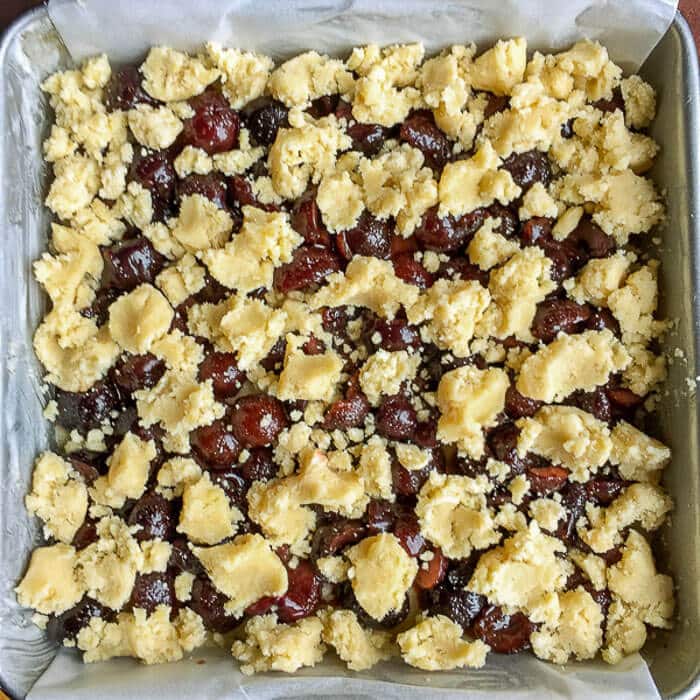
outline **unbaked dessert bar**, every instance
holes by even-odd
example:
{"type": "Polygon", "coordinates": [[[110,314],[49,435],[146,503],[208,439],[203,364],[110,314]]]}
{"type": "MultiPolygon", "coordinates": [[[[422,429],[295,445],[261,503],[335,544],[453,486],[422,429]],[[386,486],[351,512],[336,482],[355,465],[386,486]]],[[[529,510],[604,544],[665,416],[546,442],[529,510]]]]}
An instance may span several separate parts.
{"type": "Polygon", "coordinates": [[[55,117],[43,151],[54,172],[45,203],[55,215],[48,251],[33,264],[35,273],[52,306],[37,330],[33,344],[52,390],[45,417],[55,422],[56,448],[37,457],[26,507],[43,521],[46,543],[34,550],[16,596],[53,639],[81,651],[86,662],[127,655],[152,663],[176,660],[204,644],[226,645],[245,673],[313,666],[331,649],[356,672],[395,656],[425,671],[483,666],[488,653],[531,652],[555,664],[597,656],[612,664],[644,646],[649,628],[670,628],[674,611],[673,582],[654,563],[648,535],[663,524],[673,504],[659,483],[671,451],[653,435],[656,393],[667,372],[659,341],[669,324],[657,316],[659,266],[644,241],[664,218],[663,202],[648,173],[659,147],[645,132],[655,115],[655,91],[636,74],[625,78],[600,44],[584,41],[559,54],[527,54],[525,40],[516,37],[478,53],[473,45],[454,46],[427,60],[421,44],[357,47],[343,60],[308,51],[277,66],[266,56],[209,43],[196,56],[155,46],[141,65],[114,68],[104,55],[49,77],[43,84],[55,117]]]}

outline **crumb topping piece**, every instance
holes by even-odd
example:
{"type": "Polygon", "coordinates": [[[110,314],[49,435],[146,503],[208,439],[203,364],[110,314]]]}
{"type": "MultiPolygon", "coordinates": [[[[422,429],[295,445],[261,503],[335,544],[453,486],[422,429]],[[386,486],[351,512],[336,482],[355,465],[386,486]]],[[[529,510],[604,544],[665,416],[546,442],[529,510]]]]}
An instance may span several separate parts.
{"type": "Polygon", "coordinates": [[[521,366],[516,388],[524,395],[539,400],[548,402],[561,401],[576,390],[591,391],[607,382],[610,375],[625,369],[630,361],[629,355],[622,344],[607,329],[602,331],[589,331],[576,335],[561,335],[553,342],[527,358],[521,366]]]}
{"type": "Polygon", "coordinates": [[[508,375],[503,371],[497,368],[482,370],[472,366],[466,366],[445,373],[440,382],[437,393],[437,403],[441,413],[438,423],[438,438],[447,443],[456,443],[459,448],[476,459],[482,456],[484,449],[484,441],[483,428],[493,425],[497,416],[504,409],[505,395],[509,385],[508,375]]]}
{"type": "Polygon", "coordinates": [[[335,610],[332,612],[328,611],[322,618],[324,626],[322,636],[324,642],[334,648],[339,657],[345,662],[350,670],[357,671],[367,670],[383,660],[390,659],[394,652],[391,635],[385,632],[369,630],[361,626],[353,612],[348,610],[335,610]]]}
{"type": "Polygon", "coordinates": [[[437,615],[423,620],[408,630],[399,634],[397,638],[403,659],[412,666],[428,671],[443,670],[451,670],[457,668],[481,668],[484,664],[489,647],[480,640],[469,642],[462,638],[462,629],[445,615],[437,615]]]}
{"type": "Polygon", "coordinates": [[[475,479],[463,476],[443,475],[432,473],[429,479],[420,491],[416,510],[421,526],[421,530],[430,541],[439,546],[444,554],[451,558],[468,558],[474,550],[485,549],[501,540],[501,536],[494,526],[493,511],[488,507],[485,494],[492,489],[487,480],[482,477],[475,479]]]}
{"type": "Polygon", "coordinates": [[[152,48],[140,70],[144,76],[143,89],[155,99],[167,102],[185,100],[201,93],[211,83],[219,77],[218,70],[207,67],[201,59],[170,48],[161,46],[152,48]]]}
{"type": "Polygon", "coordinates": [[[292,624],[283,624],[277,622],[274,614],[253,617],[245,625],[246,641],[234,641],[232,649],[233,656],[241,662],[241,671],[248,675],[258,672],[271,671],[282,671],[291,673],[305,666],[313,666],[323,658],[325,647],[322,641],[323,624],[317,617],[304,618],[292,624]]]}
{"type": "Polygon", "coordinates": [[[520,419],[517,424],[520,429],[517,446],[518,454],[525,455],[530,452],[540,455],[570,470],[572,481],[586,481],[590,471],[596,471],[609,459],[612,449],[612,442],[608,426],[587,412],[572,406],[544,406],[533,417],[520,419]]]}
{"type": "Polygon", "coordinates": [[[557,592],[563,591],[571,567],[566,560],[556,555],[565,552],[565,547],[560,541],[541,532],[536,523],[531,522],[529,527],[507,539],[503,544],[481,555],[469,585],[469,589],[484,595],[494,604],[525,612],[532,621],[554,624],[559,616],[560,608],[557,592]]]}
{"type": "Polygon", "coordinates": [[[286,592],[288,585],[287,570],[262,535],[252,534],[236,536],[231,542],[210,547],[193,547],[192,551],[201,562],[215,586],[228,599],[224,606],[229,614],[240,616],[247,607],[265,596],[280,596],[286,592]]]}
{"type": "Polygon", "coordinates": [[[76,532],[85,518],[88,506],[87,488],[68,462],[55,453],[45,452],[36,460],[32,480],[32,489],[25,499],[26,508],[31,514],[36,515],[44,522],[45,533],[60,542],[70,544],[76,532]]]}
{"type": "Polygon", "coordinates": [[[409,556],[393,534],[383,533],[365,539],[347,550],[346,555],[352,565],[348,573],[354,594],[361,607],[376,620],[381,620],[391,612],[400,610],[404,603],[405,596],[417,573],[418,567],[414,559],[409,556]]]}

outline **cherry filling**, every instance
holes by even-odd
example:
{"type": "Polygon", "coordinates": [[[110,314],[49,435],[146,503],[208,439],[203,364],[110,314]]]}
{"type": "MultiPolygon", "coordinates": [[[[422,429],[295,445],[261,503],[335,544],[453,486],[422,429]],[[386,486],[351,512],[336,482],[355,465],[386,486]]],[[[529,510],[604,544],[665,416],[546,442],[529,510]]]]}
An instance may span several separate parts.
{"type": "Polygon", "coordinates": [[[220,209],[227,209],[227,194],[228,190],[226,182],[222,176],[214,174],[209,174],[205,175],[201,174],[193,173],[178,181],[176,187],[177,196],[180,200],[185,196],[198,194],[208,199],[216,204],[220,209]]]}
{"type": "Polygon", "coordinates": [[[105,103],[109,111],[122,110],[126,111],[135,107],[140,104],[156,105],[157,101],[144,90],[141,84],[142,76],[137,66],[131,65],[118,70],[113,73],[105,89],[105,103]]]}
{"type": "Polygon", "coordinates": [[[234,434],[227,426],[225,420],[217,420],[206,426],[198,427],[191,435],[190,440],[194,453],[204,462],[207,467],[214,469],[222,469],[234,463],[237,459],[241,450],[241,444],[234,434]]]}
{"type": "Polygon", "coordinates": [[[424,154],[426,165],[439,170],[450,160],[452,147],[450,142],[445,135],[437,126],[430,110],[419,110],[409,115],[400,127],[400,140],[420,150],[424,154]]]}
{"type": "Polygon", "coordinates": [[[216,398],[221,401],[235,396],[242,386],[245,380],[245,373],[238,367],[235,354],[215,351],[206,356],[199,369],[199,381],[211,380],[216,398]]]}
{"type": "Polygon", "coordinates": [[[175,193],[176,175],[170,152],[160,151],[143,153],[137,149],[136,154],[132,162],[129,175],[130,179],[136,182],[149,191],[158,205],[165,206],[170,205],[175,193]]]}
{"type": "Polygon", "coordinates": [[[189,145],[205,150],[209,155],[231,150],[237,146],[240,126],[240,118],[237,112],[231,108],[229,103],[223,93],[211,88],[199,95],[190,99],[189,103],[195,113],[191,118],[185,120],[182,133],[180,137],[183,145],[189,145]]]}
{"type": "Polygon", "coordinates": [[[390,258],[391,248],[392,227],[388,220],[377,219],[365,210],[354,227],[341,233],[338,240],[338,245],[341,252],[348,260],[357,255],[376,257],[382,259],[390,258]]]}
{"type": "Polygon", "coordinates": [[[328,275],[341,269],[341,263],[337,254],[330,249],[325,247],[304,245],[295,250],[291,261],[276,268],[274,274],[274,288],[281,293],[304,290],[325,280],[328,275]]]}
{"type": "Polygon", "coordinates": [[[288,128],[288,110],[282,103],[275,101],[271,101],[267,104],[264,104],[251,112],[247,119],[247,126],[255,142],[264,146],[269,146],[273,144],[277,135],[279,128],[288,128]]]}
{"type": "Polygon", "coordinates": [[[116,244],[102,249],[102,255],[104,263],[102,281],[103,288],[114,288],[124,291],[129,291],[143,283],[152,283],[163,267],[165,261],[162,255],[156,251],[150,241],[144,237],[139,237],[124,240],[116,244]]]}
{"type": "MultiPolygon", "coordinates": [[[[122,353],[102,379],[83,393],[55,390],[59,425],[82,434],[109,426],[104,438],[111,448],[129,431],[156,447],[142,496],[127,499],[118,510],[140,545],[165,541],[172,547],[165,571],[139,572],[123,612],[142,609],[149,615],[165,604],[174,618],[184,605],[198,614],[209,632],[228,633],[253,616],[274,613],[279,623],[290,624],[314,614],[325,604],[351,609],[365,628],[393,630],[406,622],[415,603],[429,616],[444,615],[457,624],[469,638],[483,640],[496,653],[512,654],[527,649],[536,626],[525,614],[496,606],[469,587],[483,549],[466,559],[453,559],[425,535],[416,508],[427,486],[443,473],[490,483],[484,499],[494,513],[506,505],[531,518],[528,508],[535,499],[555,498],[563,513],[554,531],[545,533],[587,554],[591,550],[578,532],[591,506],[606,508],[630,486],[611,462],[580,483],[559,463],[518,448],[524,419],[536,418],[544,403],[518,391],[518,370],[510,352],[534,352],[561,336],[606,330],[621,338],[621,326],[609,308],[572,300],[567,283],[591,260],[608,258],[618,244],[586,213],[566,237],[555,235],[555,220],[539,216],[520,221],[522,199],[533,186],[549,187],[559,175],[545,152],[534,149],[505,156],[500,166],[522,191],[517,200],[480,207],[459,216],[446,215],[437,204],[424,210],[410,236],[398,231],[396,219],[365,207],[353,225],[340,231],[326,225],[317,198],[320,181],[311,177],[297,200],[262,204],[253,179],[275,173],[266,156],[243,171],[177,174],[173,163],[185,146],[196,147],[211,156],[240,148],[242,127],[247,129],[253,146],[272,147],[281,130],[290,128],[290,110],[281,102],[266,96],[234,110],[217,82],[189,100],[192,109],[174,146],[160,152],[136,147],[126,178],[149,191],[157,228],[141,231],[135,226],[101,246],[102,270],[92,302],[80,313],[103,326],[116,299],[143,284],[157,285],[172,256],[156,234],[171,236],[183,197],[200,195],[228,213],[233,221],[230,241],[236,240],[246,206],[279,213],[303,240],[274,271],[272,289],[258,288],[248,296],[280,308],[285,295],[304,301],[360,255],[383,261],[375,264],[414,288],[407,295],[430,289],[439,280],[476,283],[493,294],[493,270],[475,265],[467,251],[475,233],[491,218],[495,231],[524,249],[537,246],[549,260],[554,290],[536,304],[528,335],[488,338],[495,361],[483,351],[464,358],[448,351],[441,335],[416,322],[407,303],[390,312],[372,297],[376,289],[357,291],[339,305],[312,309],[316,316],[299,345],[308,357],[333,352],[341,357],[342,372],[321,409],[308,399],[278,400],[277,381],[290,346],[285,325],[270,340],[257,367],[271,381],[256,387],[235,343],[226,333],[194,336],[202,358],[191,377],[210,387],[221,411],[189,433],[189,454],[174,454],[159,423],[145,428],[140,393],[155,388],[171,368],[171,359],[155,349],[141,354],[122,353]],[[236,617],[226,610],[227,597],[215,586],[187,540],[177,531],[183,497],[161,492],[156,475],[165,460],[191,458],[243,516],[233,537],[267,532],[265,523],[255,521],[254,495],[261,485],[290,477],[288,466],[280,458],[301,415],[314,433],[326,433],[330,449],[350,455],[356,471],[364,442],[379,439],[388,457],[360,511],[337,511],[307,499],[303,507],[316,524],[300,554],[292,545],[274,549],[287,574],[288,587],[284,595],[262,597],[236,617]],[[419,570],[400,606],[377,621],[358,603],[351,580],[333,581],[323,560],[332,557],[342,561],[350,547],[379,534],[391,533],[419,570]],[[443,376],[461,368],[482,368],[502,366],[509,380],[501,411],[483,430],[483,452],[475,457],[446,438],[439,402],[443,376]],[[420,357],[416,375],[382,388],[377,402],[364,381],[367,358],[377,353],[420,357]],[[401,463],[398,444],[419,449],[426,459],[417,469],[401,463]],[[178,600],[176,578],[185,572],[193,580],[188,599],[178,600]],[[508,482],[522,474],[527,492],[515,502],[508,482]],[[494,476],[494,461],[505,474],[494,476]]],[[[418,149],[437,182],[445,165],[465,156],[438,126],[431,110],[417,108],[393,128],[355,120],[351,105],[337,95],[323,95],[306,105],[305,120],[339,119],[356,154],[370,159],[396,142],[418,149]]],[[[628,389],[623,372],[601,385],[560,398],[559,404],[579,408],[613,429],[622,420],[642,426],[645,398],[628,389]]],[[[108,111],[161,104],[145,92],[135,66],[115,71],[103,92],[108,111]]],[[[73,640],[92,617],[113,621],[118,613],[87,597],[49,622],[49,633],[55,640],[73,640]]],[[[190,334],[188,315],[195,305],[224,303],[234,292],[205,273],[204,286],[180,299],[171,329],[190,334]]],[[[85,449],[67,456],[74,472],[89,488],[110,471],[107,456],[85,449]]],[[[79,552],[99,541],[99,520],[92,510],[71,539],[79,552]]],[[[596,590],[578,567],[565,586],[569,591],[583,585],[606,614],[613,598],[608,590],[596,590]]],[[[510,98],[481,92],[486,120],[510,108],[510,98]]],[[[606,113],[625,108],[618,88],[611,98],[593,105],[606,113]]],[[[609,566],[620,560],[623,550],[618,546],[600,554],[609,566]]],[[[316,434],[291,453],[294,460],[318,439],[316,434]]],[[[179,242],[205,266],[198,245],[179,242]]],[[[575,137],[572,120],[561,125],[562,138],[575,137]]]]}
{"type": "Polygon", "coordinates": [[[233,433],[242,445],[249,448],[260,447],[271,444],[287,425],[288,420],[283,406],[280,401],[273,397],[261,394],[245,396],[234,404],[231,419],[233,433]]]}

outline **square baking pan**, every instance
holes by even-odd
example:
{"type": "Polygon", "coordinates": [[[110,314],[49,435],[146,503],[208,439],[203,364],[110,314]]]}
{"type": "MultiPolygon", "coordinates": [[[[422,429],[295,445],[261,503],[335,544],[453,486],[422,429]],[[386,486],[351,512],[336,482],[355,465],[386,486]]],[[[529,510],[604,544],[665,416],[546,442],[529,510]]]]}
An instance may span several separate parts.
{"type": "MultiPolygon", "coordinates": [[[[16,603],[12,589],[24,570],[28,553],[39,536],[37,524],[21,506],[30,481],[33,458],[50,443],[50,430],[41,412],[46,399],[40,381],[41,371],[32,349],[31,336],[45,310],[45,297],[31,275],[31,263],[43,250],[51,216],[42,204],[48,173],[41,159],[41,144],[48,130],[48,105],[38,86],[47,74],[70,66],[70,60],[43,6],[24,15],[7,30],[0,46],[0,221],[4,238],[0,250],[0,537],[0,687],[14,697],[23,697],[50,661],[56,650],[16,603]]],[[[665,193],[668,217],[656,255],[661,259],[662,314],[677,321],[666,343],[671,359],[667,389],[659,404],[658,435],[673,449],[673,460],[664,480],[676,503],[672,526],[662,532],[657,549],[661,569],[672,573],[678,587],[678,620],[674,631],[655,635],[643,652],[663,698],[691,698],[700,693],[700,430],[693,386],[700,372],[697,365],[699,316],[697,293],[700,273],[699,167],[698,134],[700,130],[698,64],[696,49],[686,21],[678,15],[639,73],[658,90],[658,115],[650,132],[662,149],[651,175],[665,193]]],[[[464,687],[456,674],[435,675],[427,692],[464,687]]],[[[361,684],[345,677],[334,689],[339,694],[367,695],[361,684]]],[[[530,675],[520,676],[510,690],[542,681],[530,675]]],[[[399,683],[424,686],[406,670],[399,683]]],[[[610,668],[610,694],[615,693],[615,670],[610,668]]],[[[508,688],[494,681],[493,688],[508,692],[508,688]]],[[[549,687],[553,695],[561,690],[549,687]]]]}

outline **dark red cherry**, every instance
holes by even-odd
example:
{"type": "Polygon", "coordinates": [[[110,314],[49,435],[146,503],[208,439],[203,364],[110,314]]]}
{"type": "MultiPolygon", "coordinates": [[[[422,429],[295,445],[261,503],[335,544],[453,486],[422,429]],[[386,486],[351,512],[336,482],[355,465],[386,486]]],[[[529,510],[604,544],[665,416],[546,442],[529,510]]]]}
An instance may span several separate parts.
{"type": "Polygon", "coordinates": [[[210,155],[231,150],[237,146],[240,126],[240,119],[238,113],[232,109],[224,95],[218,91],[210,88],[201,94],[190,99],[189,103],[195,113],[191,118],[185,120],[180,138],[183,145],[191,145],[204,150],[210,155]]]}

